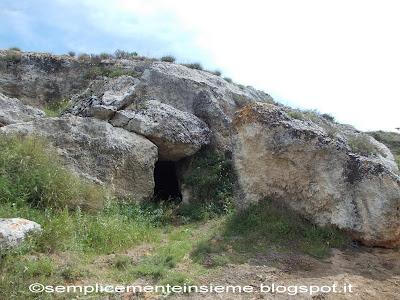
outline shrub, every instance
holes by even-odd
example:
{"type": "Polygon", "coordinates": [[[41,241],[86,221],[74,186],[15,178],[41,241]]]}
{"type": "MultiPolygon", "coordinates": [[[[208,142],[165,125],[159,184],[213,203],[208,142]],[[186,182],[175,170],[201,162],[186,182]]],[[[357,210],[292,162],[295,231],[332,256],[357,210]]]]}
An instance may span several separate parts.
{"type": "Polygon", "coordinates": [[[12,51],[16,51],[20,52],[22,50],[20,48],[16,47],[10,47],[9,50],[12,51]]]}
{"type": "Polygon", "coordinates": [[[233,82],[231,78],[227,77],[224,77],[224,80],[228,82],[228,83],[232,83],[233,82]]]}
{"type": "Polygon", "coordinates": [[[127,59],[138,56],[138,53],[136,52],[129,52],[122,50],[119,49],[115,51],[114,56],[118,59],[127,59]]]}
{"type": "Polygon", "coordinates": [[[16,51],[12,50],[13,51],[7,51],[6,55],[0,57],[0,60],[7,62],[14,63],[19,63],[22,59],[22,55],[20,51],[16,51]]]}
{"type": "Polygon", "coordinates": [[[90,55],[89,55],[85,53],[82,53],[78,55],[78,60],[83,61],[89,61],[90,59],[90,55]]]}
{"type": "Polygon", "coordinates": [[[349,136],[347,142],[353,152],[364,156],[375,155],[379,153],[379,152],[375,145],[372,144],[368,136],[364,134],[359,134],[357,135],[349,136]]]}
{"type": "MultiPolygon", "coordinates": [[[[226,213],[232,210],[233,204],[234,186],[236,181],[236,177],[232,162],[231,160],[226,158],[222,155],[207,149],[204,149],[196,154],[191,163],[189,173],[183,181],[192,189],[198,203],[193,204],[201,207],[207,211],[218,214],[226,213]]],[[[199,207],[196,209],[191,209],[188,211],[204,213],[199,207]]]]}
{"type": "Polygon", "coordinates": [[[68,99],[64,99],[60,101],[54,103],[48,104],[45,106],[44,111],[48,117],[57,117],[61,115],[69,106],[70,105],[70,101],[68,99]]]}
{"type": "Polygon", "coordinates": [[[169,62],[172,63],[176,61],[176,58],[174,56],[168,55],[169,56],[165,56],[161,57],[161,61],[165,62],[169,62]]]}
{"type": "Polygon", "coordinates": [[[100,64],[102,59],[100,55],[92,54],[90,56],[90,62],[93,64],[100,64]]]}
{"type": "Polygon", "coordinates": [[[185,66],[189,68],[199,70],[203,70],[203,68],[201,64],[199,63],[191,63],[189,64],[182,64],[185,66]]]}
{"type": "Polygon", "coordinates": [[[217,76],[221,76],[222,75],[221,71],[217,70],[216,70],[212,72],[211,73],[217,76]]]}
{"type": "Polygon", "coordinates": [[[70,57],[75,57],[76,55],[77,54],[73,51],[69,51],[68,54],[70,57]]]}
{"type": "Polygon", "coordinates": [[[34,137],[3,137],[0,141],[0,202],[16,203],[16,205],[24,205],[28,204],[34,207],[49,207],[58,208],[66,206],[74,207],[81,206],[88,208],[96,208],[100,206],[104,200],[105,196],[104,192],[98,187],[83,181],[75,176],[63,167],[62,163],[54,150],[50,149],[48,145],[43,139],[34,137]]]}
{"type": "Polygon", "coordinates": [[[331,122],[334,122],[335,120],[335,119],[332,115],[325,113],[320,116],[327,120],[331,122]]]}
{"type": "Polygon", "coordinates": [[[102,53],[99,55],[101,59],[111,59],[113,57],[112,54],[106,53],[102,53]]]}
{"type": "Polygon", "coordinates": [[[135,77],[139,77],[137,76],[141,75],[133,70],[130,70],[122,68],[109,68],[102,66],[97,66],[89,69],[85,75],[85,78],[90,79],[94,79],[98,77],[103,77],[101,76],[112,78],[118,77],[124,75],[135,77]]]}

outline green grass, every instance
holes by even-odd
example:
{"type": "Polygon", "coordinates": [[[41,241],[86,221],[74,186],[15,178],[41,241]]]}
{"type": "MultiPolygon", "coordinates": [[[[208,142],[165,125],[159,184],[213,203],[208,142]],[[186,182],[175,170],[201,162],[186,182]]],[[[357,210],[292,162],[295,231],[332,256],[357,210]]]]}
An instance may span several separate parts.
{"type": "Polygon", "coordinates": [[[44,107],[44,111],[48,117],[57,117],[61,115],[69,106],[70,104],[70,100],[66,99],[64,99],[60,101],[54,103],[48,104],[44,107]]]}
{"type": "Polygon", "coordinates": [[[91,68],[90,68],[84,76],[88,79],[95,79],[98,77],[105,77],[114,78],[119,77],[124,75],[128,76],[137,77],[141,74],[136,72],[135,71],[122,68],[114,67],[116,68],[109,68],[102,66],[96,66],[91,68]]]}
{"type": "Polygon", "coordinates": [[[190,206],[184,207],[181,209],[188,216],[194,219],[200,220],[215,215],[225,214],[229,212],[233,209],[233,203],[234,187],[236,180],[236,175],[234,170],[232,161],[221,154],[212,151],[208,149],[203,149],[194,156],[191,162],[188,173],[184,181],[192,190],[196,198],[190,206]]]}
{"type": "Polygon", "coordinates": [[[22,59],[22,55],[20,51],[18,50],[8,50],[5,56],[0,56],[0,60],[5,62],[14,63],[19,63],[22,59]]]}
{"type": "MultiPolygon", "coordinates": [[[[132,283],[135,279],[144,278],[152,283],[178,285],[195,283],[212,269],[206,267],[220,267],[230,263],[242,263],[259,251],[265,251],[273,244],[288,252],[291,248],[316,257],[323,257],[328,254],[331,247],[340,247],[348,241],[340,232],[332,228],[319,228],[281,208],[277,208],[267,201],[239,212],[224,208],[231,196],[235,178],[231,173],[231,161],[213,152],[206,151],[192,161],[192,173],[188,177],[193,187],[204,199],[219,199],[224,205],[216,207],[212,202],[202,201],[189,206],[163,203],[136,203],[128,199],[113,199],[97,187],[80,181],[66,170],[45,141],[33,138],[15,138],[3,138],[0,142],[0,212],[1,218],[21,217],[41,224],[43,231],[28,237],[19,247],[1,252],[0,264],[0,299],[32,299],[36,296],[26,289],[32,282],[42,282],[50,285],[80,282],[132,283]],[[90,210],[93,205],[85,204],[99,201],[105,204],[90,210]],[[134,249],[145,245],[143,253],[134,249]],[[132,258],[130,253],[141,253],[137,258],[132,258]]],[[[40,299],[54,299],[52,294],[39,294],[40,299]]],[[[79,295],[63,294],[59,298],[68,299],[79,295]]]]}
{"type": "Polygon", "coordinates": [[[174,56],[168,55],[169,56],[165,56],[161,57],[161,61],[165,62],[169,62],[172,63],[176,61],[176,58],[174,56]]]}
{"type": "Polygon", "coordinates": [[[364,134],[359,134],[361,135],[354,135],[349,137],[347,142],[353,152],[364,156],[374,155],[378,155],[379,151],[375,145],[371,143],[369,138],[368,136],[364,134]]]}
{"type": "Polygon", "coordinates": [[[199,63],[190,63],[188,64],[182,64],[185,66],[189,68],[199,70],[203,70],[203,68],[201,64],[199,63]]]}
{"type": "Polygon", "coordinates": [[[340,248],[346,245],[350,242],[349,238],[343,233],[337,229],[332,227],[319,227],[301,218],[284,207],[280,207],[273,203],[265,200],[261,203],[250,206],[248,209],[234,213],[229,216],[224,228],[220,234],[207,241],[200,242],[192,253],[194,261],[215,267],[216,266],[224,265],[230,262],[242,263],[254,254],[260,252],[267,251],[270,246],[278,247],[282,251],[297,251],[304,254],[319,258],[326,257],[330,252],[331,248],[336,247],[340,248]]]}
{"type": "Polygon", "coordinates": [[[369,132],[369,134],[373,136],[375,139],[384,144],[389,148],[394,155],[397,163],[400,169],[400,134],[398,133],[392,132],[376,131],[374,132],[369,132]]]}
{"type": "Polygon", "coordinates": [[[60,159],[52,148],[41,138],[29,137],[25,138],[19,137],[2,137],[0,141],[0,203],[12,203],[17,206],[21,206],[30,205],[31,207],[52,208],[61,208],[67,206],[73,207],[80,206],[88,208],[95,208],[101,206],[105,198],[105,194],[101,188],[95,185],[80,179],[65,169],[60,159]]]}

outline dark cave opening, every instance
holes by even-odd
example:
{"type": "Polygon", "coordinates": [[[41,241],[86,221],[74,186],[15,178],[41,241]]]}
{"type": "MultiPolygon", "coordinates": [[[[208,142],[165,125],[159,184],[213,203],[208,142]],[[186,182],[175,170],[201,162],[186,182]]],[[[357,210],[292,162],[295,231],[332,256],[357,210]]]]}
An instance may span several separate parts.
{"type": "Polygon", "coordinates": [[[175,163],[170,161],[158,161],[155,165],[154,176],[155,186],[154,193],[156,201],[169,201],[180,202],[182,197],[180,190],[179,181],[177,176],[177,172],[175,163]]]}

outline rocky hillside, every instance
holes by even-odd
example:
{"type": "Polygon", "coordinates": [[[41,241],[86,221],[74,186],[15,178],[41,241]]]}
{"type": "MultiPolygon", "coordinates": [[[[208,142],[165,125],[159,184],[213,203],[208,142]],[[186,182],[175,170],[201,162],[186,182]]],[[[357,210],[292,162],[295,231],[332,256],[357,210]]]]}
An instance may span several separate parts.
{"type": "Polygon", "coordinates": [[[159,187],[175,176],[179,197],[185,202],[196,202],[196,193],[184,180],[193,171],[192,158],[206,147],[232,161],[237,178],[235,190],[235,203],[237,207],[246,207],[251,203],[269,201],[283,203],[301,216],[321,226],[332,225],[345,231],[355,239],[372,246],[394,247],[400,244],[400,179],[398,167],[390,150],[371,136],[348,126],[338,124],[330,117],[314,113],[297,111],[278,104],[266,93],[230,82],[207,71],[193,69],[183,65],[138,57],[126,59],[56,56],[48,54],[0,51],[0,125],[0,133],[5,135],[42,136],[49,140],[66,165],[76,174],[112,190],[114,194],[137,201],[150,201],[159,187]],[[55,107],[60,103],[68,103],[60,116],[46,118],[40,108],[55,107]]]}

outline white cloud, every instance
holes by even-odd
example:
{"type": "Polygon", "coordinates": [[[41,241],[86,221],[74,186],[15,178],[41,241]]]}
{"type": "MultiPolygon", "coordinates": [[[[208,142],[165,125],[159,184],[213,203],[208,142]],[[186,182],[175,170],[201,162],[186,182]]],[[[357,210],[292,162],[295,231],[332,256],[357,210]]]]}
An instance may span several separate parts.
{"type": "MultiPolygon", "coordinates": [[[[267,91],[280,100],[302,108],[316,109],[335,115],[339,121],[352,124],[363,130],[379,129],[392,130],[400,125],[398,114],[400,107],[399,71],[400,67],[400,41],[398,37],[400,22],[398,15],[400,5],[397,0],[302,0],[259,1],[253,0],[242,1],[212,0],[195,1],[181,0],[118,0],[114,1],[98,0],[55,0],[65,9],[60,14],[68,10],[82,10],[81,15],[92,30],[104,35],[105,40],[94,45],[77,38],[68,42],[80,49],[107,49],[122,42],[128,43],[120,47],[133,47],[142,40],[141,47],[146,49],[143,54],[158,55],[171,52],[183,60],[200,60],[209,68],[219,67],[229,76],[241,83],[250,84],[267,91]],[[129,44],[130,36],[136,41],[129,44]]],[[[71,20],[71,27],[79,31],[80,20],[71,20]]],[[[63,39],[72,39],[67,34],[63,39]]]]}

